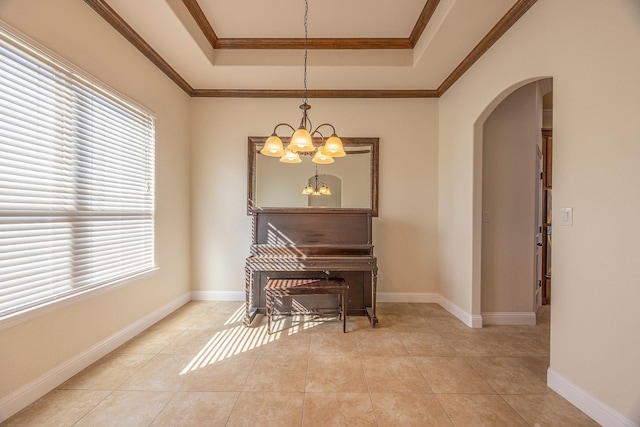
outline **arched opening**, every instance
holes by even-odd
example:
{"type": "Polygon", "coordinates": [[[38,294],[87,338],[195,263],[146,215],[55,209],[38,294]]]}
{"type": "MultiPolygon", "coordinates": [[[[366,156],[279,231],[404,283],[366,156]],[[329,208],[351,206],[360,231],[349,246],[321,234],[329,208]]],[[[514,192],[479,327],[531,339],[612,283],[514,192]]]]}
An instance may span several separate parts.
{"type": "Polygon", "coordinates": [[[542,269],[538,263],[541,258],[537,244],[542,235],[539,223],[543,220],[539,205],[541,201],[540,176],[542,156],[543,96],[552,90],[551,78],[533,78],[516,84],[499,94],[485,109],[476,122],[474,129],[474,148],[473,289],[473,313],[482,315],[482,324],[535,324],[541,283],[539,276],[542,269]]]}

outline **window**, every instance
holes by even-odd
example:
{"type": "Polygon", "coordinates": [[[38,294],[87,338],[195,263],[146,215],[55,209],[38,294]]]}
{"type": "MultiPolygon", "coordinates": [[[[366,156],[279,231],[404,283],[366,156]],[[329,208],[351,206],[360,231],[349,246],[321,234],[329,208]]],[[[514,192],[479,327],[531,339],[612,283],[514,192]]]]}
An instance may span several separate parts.
{"type": "Polygon", "coordinates": [[[98,287],[114,283],[154,268],[154,123],[151,115],[121,97],[110,92],[72,68],[28,45],[7,31],[0,29],[0,318],[98,287]]]}

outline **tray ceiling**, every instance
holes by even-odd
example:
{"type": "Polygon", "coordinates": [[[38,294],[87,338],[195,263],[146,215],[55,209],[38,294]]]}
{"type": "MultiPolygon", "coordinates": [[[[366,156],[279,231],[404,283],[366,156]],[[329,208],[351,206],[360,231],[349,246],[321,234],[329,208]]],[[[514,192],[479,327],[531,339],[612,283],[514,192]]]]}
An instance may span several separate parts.
{"type": "MultiPolygon", "coordinates": [[[[307,80],[311,96],[350,97],[384,96],[423,97],[440,95],[531,7],[535,0],[309,0],[308,19],[308,63],[307,80]]],[[[191,96],[299,96],[303,85],[304,37],[304,0],[84,0],[191,96]]]]}

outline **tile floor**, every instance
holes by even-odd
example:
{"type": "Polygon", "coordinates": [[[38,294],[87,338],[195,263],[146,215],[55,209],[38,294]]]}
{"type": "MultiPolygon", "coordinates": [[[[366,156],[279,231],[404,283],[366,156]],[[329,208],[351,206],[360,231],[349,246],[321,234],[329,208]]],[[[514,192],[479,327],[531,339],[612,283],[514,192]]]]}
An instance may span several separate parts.
{"type": "Polygon", "coordinates": [[[549,361],[549,307],[541,308],[537,326],[507,326],[470,329],[436,304],[382,303],[378,305],[379,327],[372,329],[365,317],[348,317],[348,333],[341,333],[341,322],[334,318],[322,319],[279,317],[272,335],[266,334],[266,319],[259,315],[251,328],[242,327],[242,303],[220,302],[191,302],[89,367],[2,424],[8,426],[391,426],[598,426],[593,421],[546,386],[546,371],[549,361]]]}

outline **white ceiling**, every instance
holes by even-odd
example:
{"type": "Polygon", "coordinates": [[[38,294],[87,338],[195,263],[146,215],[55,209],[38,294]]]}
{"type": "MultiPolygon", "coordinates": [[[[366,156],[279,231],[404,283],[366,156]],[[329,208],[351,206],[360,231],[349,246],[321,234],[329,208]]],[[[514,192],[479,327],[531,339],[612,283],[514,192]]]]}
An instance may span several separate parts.
{"type": "MultiPolygon", "coordinates": [[[[308,54],[308,88],[315,90],[436,90],[473,49],[491,30],[518,0],[440,0],[436,9],[413,49],[349,49],[329,50],[309,49],[308,54]]],[[[303,49],[214,49],[185,5],[195,1],[169,0],[106,0],[109,6],[174,70],[194,89],[266,90],[281,89],[301,89],[303,84],[303,49]]],[[[321,38],[409,38],[428,0],[309,0],[308,35],[310,39],[321,38]]],[[[217,37],[223,39],[303,38],[304,0],[197,0],[197,4],[217,37]]]]}

